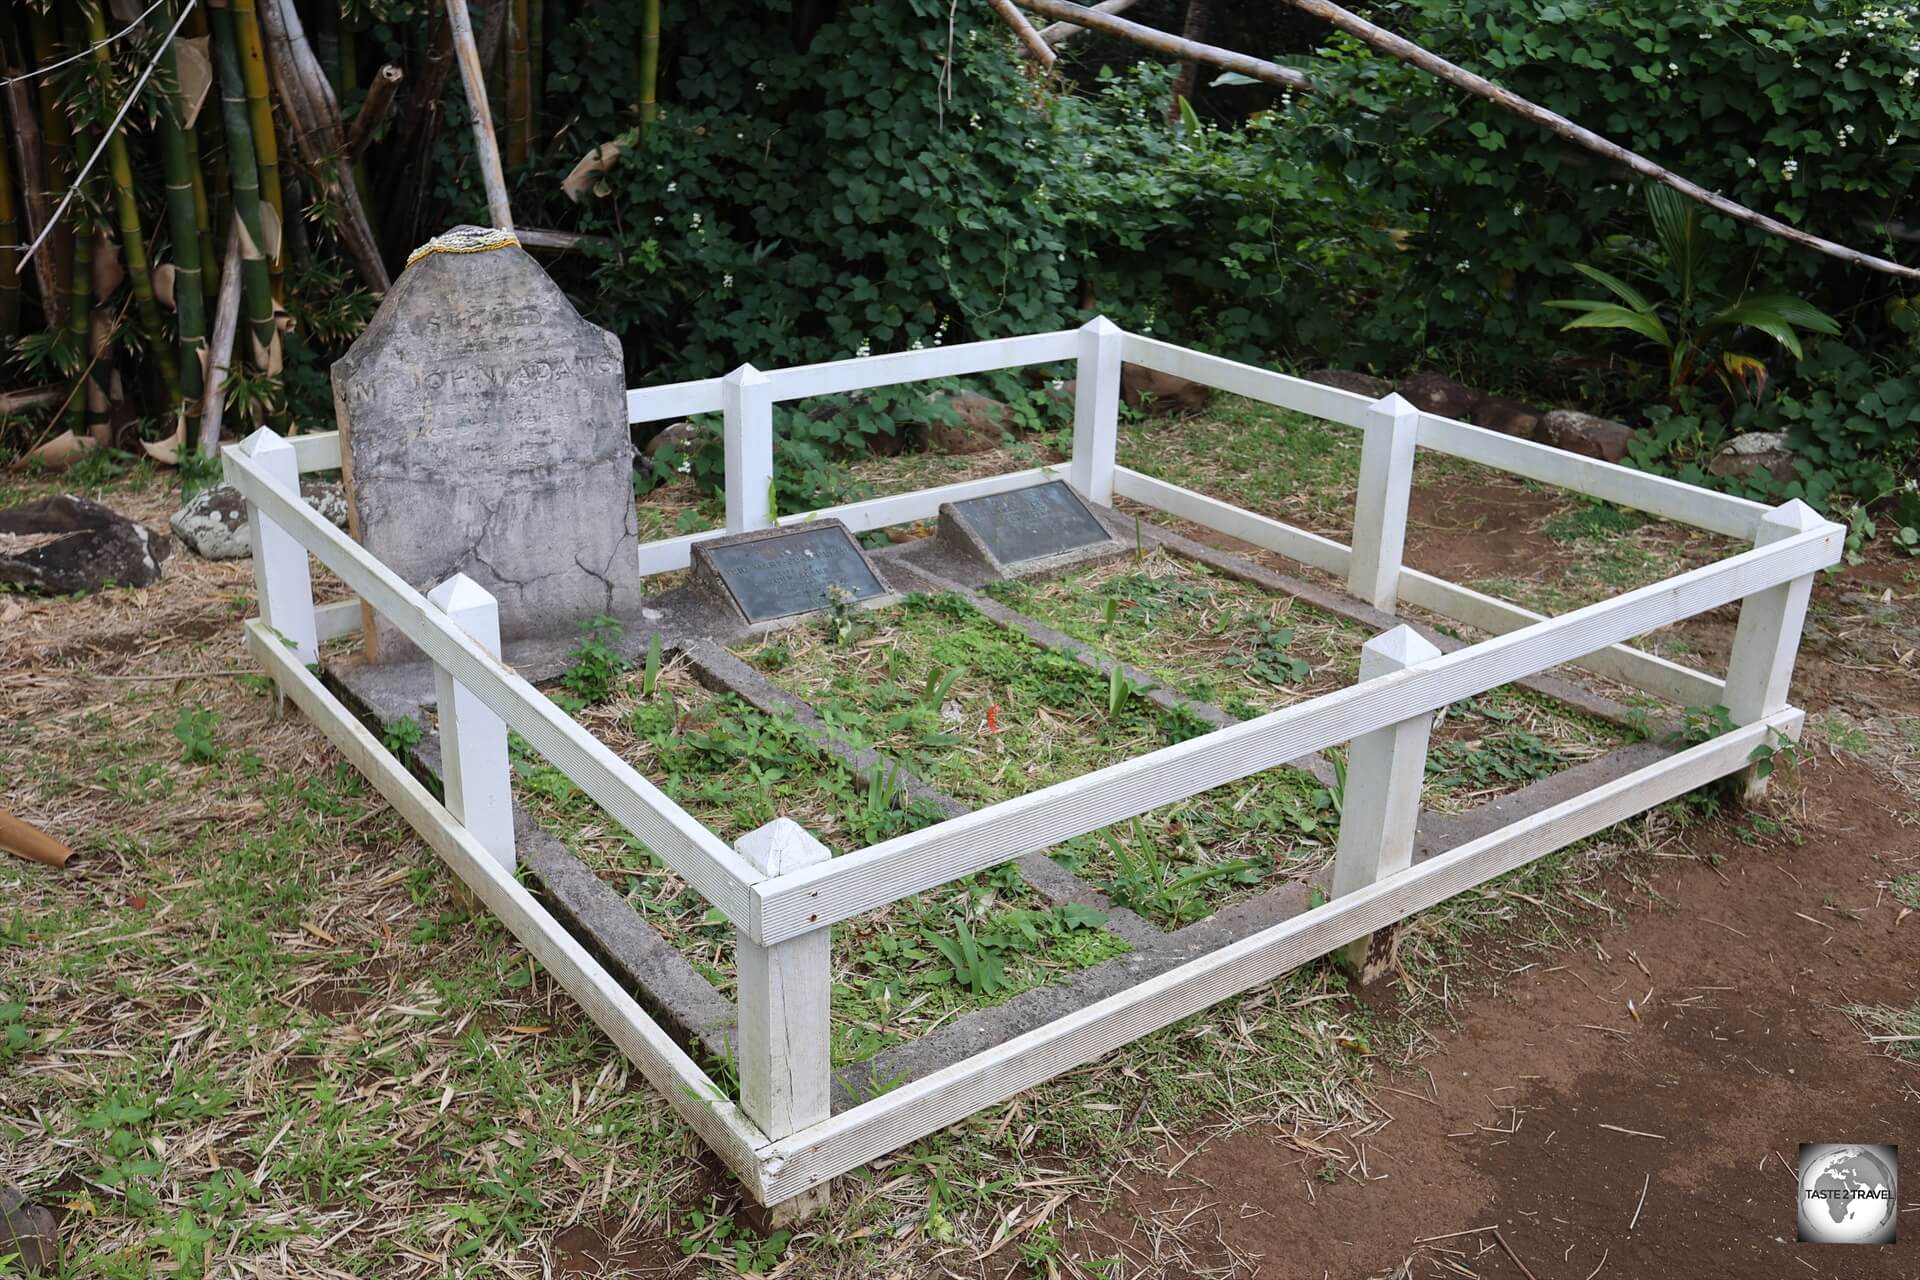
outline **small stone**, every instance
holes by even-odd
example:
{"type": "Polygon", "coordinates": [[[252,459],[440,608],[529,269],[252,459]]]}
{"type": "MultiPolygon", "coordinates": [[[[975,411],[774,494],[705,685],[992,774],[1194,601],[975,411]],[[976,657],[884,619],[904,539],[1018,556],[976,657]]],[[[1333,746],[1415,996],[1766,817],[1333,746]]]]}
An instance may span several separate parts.
{"type": "Polygon", "coordinates": [[[1543,415],[1541,409],[1506,397],[1490,396],[1473,408],[1468,419],[1474,425],[1524,439],[1535,438],[1543,415]]]}
{"type": "Polygon", "coordinates": [[[27,1202],[26,1197],[14,1186],[0,1184],[0,1258],[17,1254],[17,1266],[24,1272],[53,1271],[60,1262],[60,1247],[56,1220],[50,1210],[27,1202]]]}
{"type": "Polygon", "coordinates": [[[1121,396],[1128,406],[1152,415],[1167,416],[1196,412],[1205,406],[1210,396],[1210,390],[1205,384],[1130,363],[1123,363],[1121,374],[1121,396]]]}
{"type": "Polygon", "coordinates": [[[1786,434],[1781,432],[1747,432],[1732,437],[1710,458],[1706,469],[1710,474],[1727,478],[1749,478],[1763,470],[1780,482],[1790,482],[1799,476],[1794,455],[1788,446],[1786,434]]]}
{"type": "Polygon", "coordinates": [[[1540,441],[1569,452],[1610,462],[1619,462],[1626,456],[1633,429],[1619,422],[1579,411],[1562,409],[1549,412],[1540,421],[1537,437],[1540,441]]]}
{"type": "MultiPolygon", "coordinates": [[[[200,491],[170,516],[169,525],[180,542],[194,553],[208,560],[251,558],[250,530],[244,498],[232,486],[220,485],[200,491]]],[[[336,482],[301,479],[302,498],[334,526],[345,529],[348,519],[343,487],[336,482]]]]}
{"type": "Polygon", "coordinates": [[[1304,379],[1310,381],[1377,400],[1394,391],[1391,381],[1356,371],[1329,368],[1306,373],[1304,379]]]}
{"type": "Polygon", "coordinates": [[[1485,394],[1436,372],[1421,372],[1402,380],[1396,389],[1400,395],[1421,410],[1439,416],[1463,420],[1486,398],[1485,394]]]}
{"type": "Polygon", "coordinates": [[[89,499],[70,494],[44,499],[0,512],[0,583],[35,594],[62,595],[97,592],[107,587],[144,587],[160,580],[161,564],[171,550],[171,540],[89,499]]]}
{"type": "Polygon", "coordinates": [[[689,421],[680,421],[671,424],[658,432],[647,442],[642,451],[648,459],[656,459],[664,450],[672,449],[681,457],[688,457],[699,450],[705,440],[706,432],[689,421]]]}
{"type": "Polygon", "coordinates": [[[936,452],[951,455],[974,454],[998,448],[1014,426],[1012,410],[1004,403],[975,392],[956,392],[940,397],[952,411],[950,420],[936,420],[927,424],[927,439],[936,452]]]}

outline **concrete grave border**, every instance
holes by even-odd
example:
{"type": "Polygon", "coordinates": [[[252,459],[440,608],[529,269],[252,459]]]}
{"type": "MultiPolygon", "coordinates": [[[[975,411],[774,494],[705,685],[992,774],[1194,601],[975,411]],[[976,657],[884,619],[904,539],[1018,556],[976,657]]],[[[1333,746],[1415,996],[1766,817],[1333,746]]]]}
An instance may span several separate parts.
{"type": "MultiPolygon", "coordinates": [[[[1269,588],[1333,598],[1350,617],[1389,629],[1364,646],[1356,684],[836,858],[783,819],[729,847],[556,707],[502,659],[488,598],[457,577],[424,596],[300,500],[298,474],[340,466],[337,436],[282,439],[266,430],[224,452],[228,477],[248,500],[261,616],[246,623],[251,650],[274,679],[564,987],[763,1204],[798,1213],[818,1205],[831,1178],[1314,958],[1358,945],[1407,916],[1715,779],[1744,773],[1750,794],[1764,786],[1755,753],[1798,733],[1804,716],[1786,700],[1813,574],[1839,561],[1846,531],[1796,501],[1770,508],[1416,411],[1142,337],[1096,319],[1080,329],[761,373],[757,370],[627,393],[633,422],[720,411],[726,435],[727,528],[641,545],[642,575],[686,568],[696,542],[767,527],[774,402],[1027,365],[1078,362],[1072,485],[1106,521],[1116,495],[1341,578],[1348,600],[1154,528],[1139,535],[1269,588]],[[1016,859],[1042,877],[1052,845],[1179,800],[1344,743],[1372,767],[1353,775],[1334,865],[1335,898],[1319,906],[1257,899],[1156,941],[1146,934],[1134,965],[1094,968],[1068,999],[1016,1000],[889,1053],[911,1079],[863,1102],[843,1072],[838,1108],[828,1057],[828,930],[833,923],[1016,859]],[[1750,543],[1751,550],[1550,619],[1401,564],[1413,453],[1424,447],[1750,543]],[[625,926],[592,919],[594,889],[526,823],[501,821],[509,727],[736,925],[740,998],[732,1016],[741,1092],[731,1100],[629,986],[655,992],[672,984],[647,971],[673,962],[644,943],[624,962],[607,949],[625,926]],[[1361,485],[1350,546],[1115,464],[1121,359],[1362,431],[1361,485]],[[1677,706],[1725,706],[1732,729],[1688,748],[1627,747],[1455,819],[1417,814],[1427,723],[1437,709],[1511,682],[1557,687],[1560,666],[1580,666],[1677,706]],[[411,686],[435,685],[444,803],[389,753],[314,670],[322,642],[358,634],[363,603],[400,628],[425,656],[411,686]],[[1738,603],[1741,617],[1724,679],[1631,647],[1627,641],[1690,616],[1738,603]],[[1420,634],[1392,615],[1408,604],[1490,635],[1469,645],[1420,634]],[[337,574],[357,597],[314,608],[309,555],[337,574]],[[520,864],[539,878],[544,900],[514,874],[520,864]]],[[[839,518],[853,533],[934,519],[945,502],[1050,480],[1055,470],[1038,468],[780,519],[839,518]]],[[[661,616],[661,631],[720,684],[745,689],[730,654],[661,616]]],[[[900,547],[873,556],[890,580],[971,588],[900,547]]],[[[655,999],[653,1008],[711,1045],[727,1015],[694,990],[684,1019],[655,999]]],[[[1048,644],[1033,620],[995,616],[1048,644]]],[[[1056,647],[1102,661],[1054,632],[1056,647]]]]}

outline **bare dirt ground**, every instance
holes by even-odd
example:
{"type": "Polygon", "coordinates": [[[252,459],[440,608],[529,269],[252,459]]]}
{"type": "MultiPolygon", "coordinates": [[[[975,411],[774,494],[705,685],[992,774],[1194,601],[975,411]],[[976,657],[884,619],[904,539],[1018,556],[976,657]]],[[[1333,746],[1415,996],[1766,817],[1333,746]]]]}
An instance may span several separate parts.
{"type": "MultiPolygon", "coordinates": [[[[1893,1143],[1920,1151],[1920,1063],[1872,1050],[1843,1007],[1857,1003],[1906,1008],[1920,995],[1920,918],[1885,891],[1891,873],[1920,866],[1913,780],[1896,764],[1833,755],[1813,730],[1817,760],[1777,783],[1758,823],[1734,813],[1660,852],[1620,887],[1627,907],[1549,961],[1492,945],[1466,980],[1490,985],[1413,1071],[1382,1076],[1372,1098],[1393,1120],[1330,1162],[1270,1127],[1178,1136],[1159,1153],[1168,1175],[1132,1178],[1118,1204],[1089,1208],[1067,1252],[1082,1267],[1118,1256],[1127,1275],[1433,1278],[1538,1280],[1662,1277],[1920,1277],[1920,1196],[1903,1187],[1901,1242],[1874,1249],[1796,1243],[1796,1149],[1801,1142],[1893,1143]]],[[[1876,560],[1820,582],[1794,691],[1796,704],[1864,723],[1906,722],[1920,706],[1913,680],[1913,574],[1905,563],[1876,560]]],[[[1511,485],[1468,483],[1418,495],[1408,561],[1460,582],[1518,572],[1551,575],[1570,557],[1536,530],[1561,504],[1511,485]]],[[[1681,630],[1704,666],[1723,666],[1734,616],[1697,618],[1681,630]]]]}

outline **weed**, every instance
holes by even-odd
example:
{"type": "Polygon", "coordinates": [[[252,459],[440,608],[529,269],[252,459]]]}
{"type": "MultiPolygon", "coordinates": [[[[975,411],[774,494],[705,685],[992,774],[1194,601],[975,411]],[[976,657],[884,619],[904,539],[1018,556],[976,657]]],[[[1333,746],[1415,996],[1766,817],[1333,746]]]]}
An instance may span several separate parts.
{"type": "Polygon", "coordinates": [[[1552,517],[1541,526],[1541,533],[1549,539],[1565,543],[1610,538],[1630,533],[1643,525],[1644,517],[1631,510],[1599,502],[1592,502],[1580,508],[1552,517]]]}
{"type": "Polygon", "coordinates": [[[946,960],[950,968],[933,979],[939,981],[949,978],[976,995],[991,996],[1006,985],[1004,963],[994,952],[981,946],[964,920],[957,923],[955,935],[951,937],[926,932],[922,935],[946,960]]]}
{"type": "Polygon", "coordinates": [[[599,615],[578,624],[584,638],[567,654],[570,665],[560,678],[560,682],[574,697],[560,700],[569,712],[604,702],[612,696],[619,679],[629,667],[629,663],[615,648],[624,630],[617,620],[605,615],[599,615]]]}
{"type": "Polygon", "coordinates": [[[1161,855],[1157,842],[1144,832],[1138,819],[1126,824],[1126,840],[1112,827],[1100,833],[1114,860],[1112,876],[1095,882],[1115,904],[1155,918],[1185,923],[1205,917],[1212,911],[1199,891],[1211,881],[1259,885],[1271,874],[1271,857],[1241,858],[1193,866],[1182,871],[1161,855]]]}
{"type": "Polygon", "coordinates": [[[642,696],[651,698],[657,689],[662,665],[662,639],[656,632],[650,639],[642,675],[641,692],[642,696]]]}
{"type": "Polygon", "coordinates": [[[217,712],[205,707],[195,708],[182,706],[172,728],[173,735],[183,746],[181,759],[184,764],[212,764],[223,758],[225,751],[216,741],[215,732],[220,718],[217,712]]]}
{"type": "Polygon", "coordinates": [[[1890,884],[1890,892],[1895,899],[1905,907],[1920,912],[1920,872],[1905,872],[1895,877],[1890,884]]]}
{"type": "Polygon", "coordinates": [[[411,716],[405,716],[383,726],[382,741],[386,749],[398,759],[406,761],[424,739],[424,732],[420,724],[411,716]]]}
{"type": "Polygon", "coordinates": [[[1286,652],[1294,639],[1294,629],[1275,625],[1263,617],[1254,623],[1251,652],[1229,656],[1226,661],[1229,665],[1243,667],[1253,676],[1274,685],[1294,684],[1304,680],[1311,672],[1310,664],[1286,652]]]}
{"type": "Polygon", "coordinates": [[[681,1230],[676,1242],[683,1256],[689,1258],[697,1257],[731,1267],[736,1275],[762,1275],[777,1265],[791,1238],[791,1232],[780,1230],[758,1239],[736,1225],[731,1215],[720,1213],[712,1206],[708,1211],[692,1210],[681,1218],[681,1230]]]}

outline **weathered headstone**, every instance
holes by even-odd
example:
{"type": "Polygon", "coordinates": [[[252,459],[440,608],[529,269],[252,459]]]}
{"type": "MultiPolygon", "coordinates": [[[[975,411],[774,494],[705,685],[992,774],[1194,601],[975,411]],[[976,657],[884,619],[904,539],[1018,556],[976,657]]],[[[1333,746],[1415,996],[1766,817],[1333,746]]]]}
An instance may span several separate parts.
{"type": "MultiPolygon", "coordinates": [[[[389,567],[422,591],[461,571],[497,597],[503,640],[572,633],[577,622],[596,615],[631,616],[642,604],[622,358],[617,338],[583,319],[544,271],[507,234],[459,227],[416,253],[365,331],[332,369],[352,535],[389,567]]],[[[414,651],[398,631],[375,615],[367,632],[368,658],[385,661],[414,651]]]]}
{"type": "Polygon", "coordinates": [[[709,595],[717,597],[747,623],[757,624],[827,608],[840,599],[849,604],[885,597],[887,590],[846,527],[837,520],[824,520],[798,527],[758,531],[694,544],[692,551],[692,581],[709,595]]]}
{"type": "Polygon", "coordinates": [[[982,563],[996,574],[1016,576],[1061,569],[1075,563],[1115,553],[1120,546],[1079,495],[1065,481],[1051,480],[1040,484],[946,504],[940,508],[938,537],[946,544],[982,563]]]}

